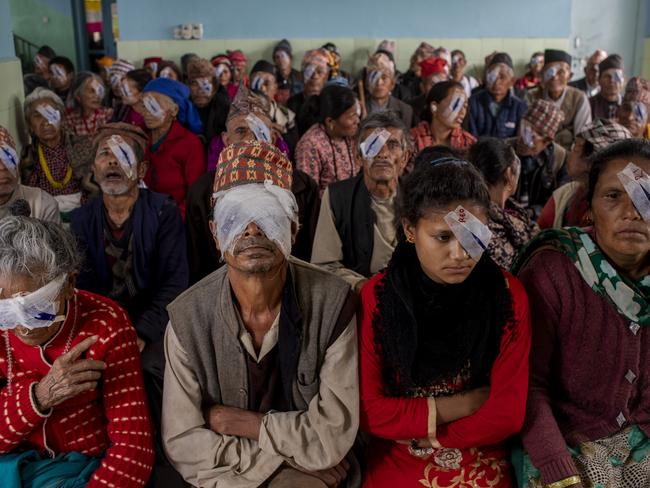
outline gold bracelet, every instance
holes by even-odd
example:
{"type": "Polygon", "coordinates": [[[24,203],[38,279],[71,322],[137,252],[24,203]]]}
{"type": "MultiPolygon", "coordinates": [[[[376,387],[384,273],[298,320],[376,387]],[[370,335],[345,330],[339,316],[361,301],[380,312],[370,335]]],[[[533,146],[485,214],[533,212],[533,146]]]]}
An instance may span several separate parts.
{"type": "Polygon", "coordinates": [[[581,483],[580,477],[576,475],[569,477],[556,482],[551,483],[546,485],[546,488],[565,488],[577,484],[581,483]]]}

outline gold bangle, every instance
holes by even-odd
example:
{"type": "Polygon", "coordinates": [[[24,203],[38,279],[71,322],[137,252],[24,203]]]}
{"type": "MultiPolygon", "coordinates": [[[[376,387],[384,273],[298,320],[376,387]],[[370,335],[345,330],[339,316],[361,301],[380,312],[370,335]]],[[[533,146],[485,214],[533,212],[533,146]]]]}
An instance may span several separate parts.
{"type": "Polygon", "coordinates": [[[569,477],[556,482],[551,483],[546,485],[546,488],[565,488],[577,484],[581,483],[580,477],[576,475],[569,477]]]}

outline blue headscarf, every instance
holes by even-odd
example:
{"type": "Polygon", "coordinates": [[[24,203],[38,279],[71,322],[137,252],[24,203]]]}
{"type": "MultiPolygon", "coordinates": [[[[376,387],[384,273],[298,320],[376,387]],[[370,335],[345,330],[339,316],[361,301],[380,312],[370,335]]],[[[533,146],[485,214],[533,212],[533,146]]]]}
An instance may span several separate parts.
{"type": "Polygon", "coordinates": [[[180,123],[195,134],[201,134],[203,131],[203,124],[195,107],[189,97],[190,92],[187,86],[177,81],[165,78],[157,78],[148,82],[143,91],[144,93],[149,92],[157,92],[167,96],[172,99],[179,108],[177,118],[180,123]]]}

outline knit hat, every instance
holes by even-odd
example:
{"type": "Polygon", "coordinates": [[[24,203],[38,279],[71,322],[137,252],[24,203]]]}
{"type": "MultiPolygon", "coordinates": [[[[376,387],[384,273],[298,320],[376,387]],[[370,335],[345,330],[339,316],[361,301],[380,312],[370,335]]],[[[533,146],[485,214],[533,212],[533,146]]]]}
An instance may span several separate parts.
{"type": "Polygon", "coordinates": [[[135,125],[128,123],[118,122],[116,123],[108,123],[99,127],[98,131],[94,137],[93,142],[96,147],[105,139],[114,135],[119,135],[133,145],[138,146],[141,150],[143,154],[146,153],[148,146],[148,141],[147,136],[141,128],[135,125]]]}
{"type": "Polygon", "coordinates": [[[224,54],[219,54],[213,57],[212,57],[210,61],[213,66],[216,67],[219,65],[224,64],[228,66],[228,67],[232,67],[232,64],[229,58],[224,54]]]}
{"type": "Polygon", "coordinates": [[[492,56],[487,66],[489,68],[496,64],[504,64],[513,69],[513,64],[512,59],[509,54],[504,52],[500,52],[492,56]]]}
{"type": "Polygon", "coordinates": [[[241,83],[237,92],[230,106],[227,119],[229,121],[237,116],[252,114],[260,118],[271,127],[270,108],[270,102],[265,96],[251,91],[248,87],[241,83]]]}
{"type": "Polygon", "coordinates": [[[286,52],[289,56],[290,57],[292,57],[292,47],[290,43],[287,39],[284,39],[279,42],[276,45],[273,50],[274,57],[277,51],[282,51],[286,52]]]}
{"type": "Polygon", "coordinates": [[[264,142],[257,141],[245,143],[236,143],[226,147],[220,154],[217,164],[213,187],[213,194],[239,185],[255,183],[263,183],[268,180],[278,187],[291,191],[292,183],[292,166],[286,155],[273,145],[264,142]]]}
{"type": "Polygon", "coordinates": [[[274,75],[276,74],[275,66],[271,63],[265,60],[257,61],[251,70],[251,74],[258,72],[265,72],[274,75]]]}
{"type": "Polygon", "coordinates": [[[435,74],[441,74],[446,73],[447,61],[441,58],[437,57],[430,57],[425,59],[419,63],[421,70],[420,78],[424,79],[435,74]]]}
{"type": "Polygon", "coordinates": [[[123,59],[119,59],[112,63],[110,69],[111,75],[116,74],[124,75],[130,71],[135,69],[134,65],[128,61],[123,59]]]}
{"type": "Polygon", "coordinates": [[[162,62],[162,58],[160,57],[148,57],[143,60],[143,65],[151,64],[152,63],[158,63],[162,62]]]}
{"type": "Polygon", "coordinates": [[[240,50],[237,50],[233,51],[227,51],[227,55],[230,61],[233,65],[242,65],[246,63],[247,59],[244,53],[240,50]]]}
{"type": "Polygon", "coordinates": [[[632,136],[628,129],[617,123],[608,119],[597,119],[586,125],[587,126],[577,135],[591,143],[594,147],[594,151],[598,151],[617,141],[632,138],[632,136]]]}
{"type": "Polygon", "coordinates": [[[303,68],[310,64],[327,68],[329,67],[328,62],[329,56],[327,50],[323,48],[307,51],[304,55],[302,62],[303,68]]]}
{"type": "Polygon", "coordinates": [[[617,54],[612,54],[603,60],[599,65],[599,70],[600,74],[604,73],[607,69],[612,69],[623,70],[623,60],[621,56],[617,54]]]}
{"type": "Polygon", "coordinates": [[[367,72],[376,71],[380,71],[392,77],[395,75],[395,63],[391,60],[387,54],[383,53],[376,53],[369,57],[367,68],[367,72]]]}
{"type": "Polygon", "coordinates": [[[396,41],[392,40],[383,40],[378,46],[376,52],[382,52],[389,53],[394,55],[396,47],[396,41]]]}
{"type": "Polygon", "coordinates": [[[187,64],[187,77],[188,81],[198,78],[206,78],[211,79],[215,76],[215,72],[214,67],[207,59],[201,58],[194,58],[187,64]]]}
{"type": "Polygon", "coordinates": [[[572,59],[570,55],[566,52],[562,50],[547,49],[544,53],[544,62],[545,66],[551,63],[556,62],[564,62],[571,65],[572,59]]]}
{"type": "Polygon", "coordinates": [[[546,100],[540,99],[536,99],[525,114],[524,119],[530,123],[538,133],[553,140],[564,118],[563,112],[552,103],[546,100]]]}

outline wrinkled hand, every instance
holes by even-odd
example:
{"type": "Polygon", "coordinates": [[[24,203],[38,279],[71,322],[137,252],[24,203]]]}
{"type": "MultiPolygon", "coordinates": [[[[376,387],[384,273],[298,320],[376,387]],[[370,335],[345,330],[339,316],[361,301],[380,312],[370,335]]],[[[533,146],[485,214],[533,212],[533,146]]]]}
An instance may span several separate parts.
{"type": "Polygon", "coordinates": [[[222,405],[215,405],[204,410],[204,417],[210,430],[222,435],[230,435],[240,437],[244,437],[258,441],[262,420],[264,415],[260,413],[222,405]]]}
{"type": "Polygon", "coordinates": [[[98,340],[98,336],[92,336],[79,343],[68,352],[56,359],[47,375],[36,385],[34,393],[39,407],[44,411],[48,410],[79,394],[96,388],[102,372],[107,365],[101,361],[86,359],[78,360],[81,355],[98,340]]]}
{"type": "Polygon", "coordinates": [[[338,487],[343,481],[347,477],[347,473],[350,468],[350,464],[344,458],[338,465],[332,468],[315,472],[304,470],[298,467],[297,469],[313,476],[321,480],[329,487],[338,487]]]}

